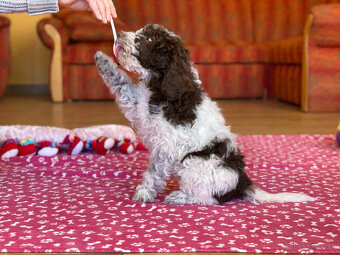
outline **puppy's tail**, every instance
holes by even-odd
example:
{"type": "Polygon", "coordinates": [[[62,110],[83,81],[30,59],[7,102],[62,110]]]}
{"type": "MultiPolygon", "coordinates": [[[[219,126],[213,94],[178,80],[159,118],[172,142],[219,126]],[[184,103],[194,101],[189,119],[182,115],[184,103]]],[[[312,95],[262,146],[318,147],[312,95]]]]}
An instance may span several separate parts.
{"type": "Polygon", "coordinates": [[[248,200],[256,202],[265,203],[265,202],[270,203],[279,202],[277,203],[290,202],[299,202],[314,201],[317,199],[302,193],[291,193],[287,192],[279,193],[270,193],[263,190],[257,187],[253,187],[252,190],[247,192],[248,198],[248,200]]]}

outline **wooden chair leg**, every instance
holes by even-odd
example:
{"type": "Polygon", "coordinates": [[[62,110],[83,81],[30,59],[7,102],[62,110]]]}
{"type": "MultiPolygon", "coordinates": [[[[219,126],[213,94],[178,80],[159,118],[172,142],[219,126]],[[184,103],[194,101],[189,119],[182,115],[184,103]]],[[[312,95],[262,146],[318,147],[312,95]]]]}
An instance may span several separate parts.
{"type": "Polygon", "coordinates": [[[55,27],[54,27],[50,24],[45,24],[44,28],[47,34],[52,38],[54,45],[54,50],[53,50],[51,63],[50,70],[50,85],[51,97],[53,102],[63,102],[63,85],[62,62],[62,47],[61,38],[59,33],[55,27]]]}
{"type": "Polygon", "coordinates": [[[309,61],[308,57],[309,57],[308,51],[309,47],[309,37],[310,31],[313,21],[314,16],[311,13],[307,18],[304,30],[303,40],[303,51],[302,72],[302,90],[301,97],[302,95],[301,101],[301,105],[302,111],[307,112],[308,112],[308,108],[309,102],[308,103],[309,77],[309,61]]]}

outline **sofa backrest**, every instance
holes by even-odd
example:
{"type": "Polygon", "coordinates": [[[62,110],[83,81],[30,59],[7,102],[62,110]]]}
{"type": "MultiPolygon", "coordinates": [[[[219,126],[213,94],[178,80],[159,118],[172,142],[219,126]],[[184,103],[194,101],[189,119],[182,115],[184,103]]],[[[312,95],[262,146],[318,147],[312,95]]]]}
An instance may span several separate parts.
{"type": "MultiPolygon", "coordinates": [[[[223,43],[228,42],[260,42],[275,41],[295,37],[302,36],[307,14],[312,7],[318,4],[340,2],[340,0],[115,0],[115,4],[119,18],[126,23],[129,28],[136,30],[149,23],[156,23],[161,24],[171,29],[182,37],[186,44],[203,44],[207,42],[223,43]]],[[[64,20],[69,33],[70,39],[74,41],[112,41],[112,32],[109,25],[104,26],[98,21],[88,12],[76,12],[68,10],[63,10],[53,15],[58,18],[64,20]]]]}
{"type": "Polygon", "coordinates": [[[340,2],[339,0],[252,0],[252,15],[254,27],[254,41],[256,42],[275,41],[288,38],[302,36],[306,18],[311,7],[318,4],[340,2]]]}
{"type": "Polygon", "coordinates": [[[186,43],[210,41],[253,41],[251,2],[248,0],[115,0],[115,4],[119,17],[128,24],[133,26],[136,30],[149,23],[159,23],[171,29],[182,37],[186,43]]]}

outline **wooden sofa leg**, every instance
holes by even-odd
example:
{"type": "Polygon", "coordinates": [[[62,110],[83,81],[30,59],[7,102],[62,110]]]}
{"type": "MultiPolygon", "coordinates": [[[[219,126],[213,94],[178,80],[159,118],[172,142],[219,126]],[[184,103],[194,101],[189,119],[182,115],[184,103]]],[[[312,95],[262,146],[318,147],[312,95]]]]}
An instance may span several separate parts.
{"type": "Polygon", "coordinates": [[[47,34],[52,38],[54,45],[50,69],[50,85],[51,97],[53,102],[63,102],[63,85],[62,62],[62,47],[61,38],[59,33],[55,27],[50,24],[45,24],[44,28],[47,34]]]}
{"type": "Polygon", "coordinates": [[[304,29],[303,42],[303,51],[302,72],[302,90],[301,97],[302,95],[301,101],[301,105],[302,111],[307,112],[308,112],[308,107],[309,101],[308,103],[309,83],[309,56],[308,52],[309,48],[309,36],[314,17],[312,14],[309,14],[306,21],[304,29]]]}

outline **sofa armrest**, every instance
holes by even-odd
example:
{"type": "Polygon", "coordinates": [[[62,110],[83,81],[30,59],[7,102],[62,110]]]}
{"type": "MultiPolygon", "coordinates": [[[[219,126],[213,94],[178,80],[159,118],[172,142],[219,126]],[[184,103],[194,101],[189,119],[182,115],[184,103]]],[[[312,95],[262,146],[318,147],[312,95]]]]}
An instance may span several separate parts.
{"type": "Polygon", "coordinates": [[[301,106],[303,111],[308,112],[331,112],[340,111],[340,78],[339,74],[340,64],[340,54],[339,50],[340,44],[340,4],[326,4],[313,7],[308,16],[305,25],[303,43],[302,81],[302,102],[301,106]]]}
{"type": "Polygon", "coordinates": [[[51,97],[53,102],[63,102],[64,98],[63,97],[63,54],[69,41],[69,37],[66,28],[64,24],[61,20],[54,18],[46,18],[39,21],[37,29],[40,37],[43,43],[48,47],[53,49],[50,68],[50,85],[51,97]]]}
{"type": "Polygon", "coordinates": [[[37,28],[38,34],[42,41],[44,45],[48,47],[48,48],[52,48],[54,47],[54,43],[52,38],[51,37],[47,32],[45,28],[48,24],[54,27],[58,32],[60,36],[61,40],[61,44],[63,48],[65,48],[69,41],[69,36],[66,27],[62,21],[56,18],[45,18],[41,20],[40,20],[37,26],[37,28]]]}
{"type": "Polygon", "coordinates": [[[8,78],[9,78],[10,58],[10,44],[9,27],[10,23],[9,19],[0,16],[0,99],[4,93],[7,86],[8,78]]]}
{"type": "Polygon", "coordinates": [[[7,18],[0,16],[0,28],[5,27],[9,27],[10,23],[10,20],[7,18]]]}
{"type": "Polygon", "coordinates": [[[314,40],[317,45],[322,46],[340,46],[340,3],[336,3],[332,4],[327,4],[317,5],[312,8],[310,13],[313,17],[313,21],[311,25],[312,25],[310,32],[310,40],[314,40]]]}

